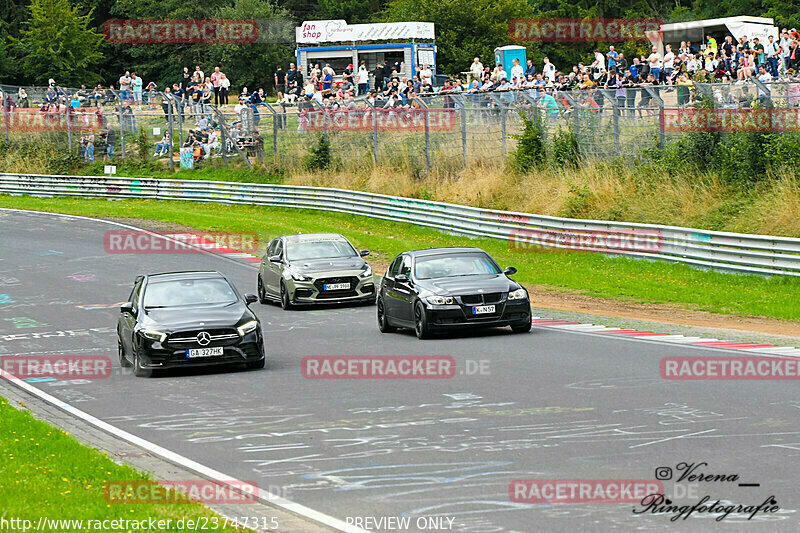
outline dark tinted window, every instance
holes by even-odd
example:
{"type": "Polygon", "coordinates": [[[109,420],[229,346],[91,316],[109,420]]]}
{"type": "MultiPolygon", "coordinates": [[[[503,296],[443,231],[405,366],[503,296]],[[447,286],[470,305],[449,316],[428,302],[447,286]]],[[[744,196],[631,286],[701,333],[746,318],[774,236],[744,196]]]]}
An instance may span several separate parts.
{"type": "Polygon", "coordinates": [[[222,305],[236,302],[238,298],[235,292],[228,282],[222,278],[209,278],[205,279],[172,280],[166,281],[150,281],[144,295],[144,308],[154,308],[206,305],[222,305]]]}

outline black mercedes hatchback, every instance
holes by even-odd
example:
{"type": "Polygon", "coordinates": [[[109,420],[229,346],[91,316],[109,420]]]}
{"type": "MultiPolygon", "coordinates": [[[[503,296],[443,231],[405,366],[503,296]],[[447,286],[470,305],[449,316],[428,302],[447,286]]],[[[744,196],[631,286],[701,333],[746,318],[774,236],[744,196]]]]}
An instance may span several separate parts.
{"type": "Polygon", "coordinates": [[[221,273],[212,272],[181,272],[154,274],[136,277],[128,302],[122,305],[117,330],[120,364],[124,367],[133,366],[135,376],[151,376],[153,370],[192,366],[243,363],[249,368],[263,368],[265,364],[264,343],[260,322],[248,305],[257,301],[257,295],[242,296],[221,273]]]}
{"type": "Polygon", "coordinates": [[[517,271],[512,266],[502,270],[490,255],[481,249],[472,247],[455,247],[451,248],[435,248],[405,252],[396,257],[389,267],[379,286],[377,304],[378,325],[381,332],[391,332],[400,327],[413,328],[419,339],[429,338],[433,332],[450,328],[510,326],[517,333],[529,332],[531,328],[530,301],[526,290],[510,277],[517,271]]]}

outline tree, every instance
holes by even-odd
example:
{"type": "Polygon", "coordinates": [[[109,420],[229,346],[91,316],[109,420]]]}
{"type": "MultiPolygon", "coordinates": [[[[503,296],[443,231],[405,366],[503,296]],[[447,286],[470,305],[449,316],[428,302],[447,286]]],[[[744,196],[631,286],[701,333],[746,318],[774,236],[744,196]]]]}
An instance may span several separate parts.
{"type": "Polygon", "coordinates": [[[102,58],[99,48],[102,42],[103,36],[90,27],[92,13],[81,14],[79,6],[73,7],[68,0],[32,0],[30,7],[30,18],[21,30],[20,38],[11,38],[13,51],[19,58],[20,70],[28,79],[38,84],[46,84],[49,77],[53,78],[62,86],[75,86],[81,83],[94,83],[100,79],[95,69],[102,58]]]}
{"type": "Polygon", "coordinates": [[[494,64],[494,48],[512,43],[508,30],[510,19],[533,17],[532,8],[526,3],[513,0],[390,0],[384,16],[390,21],[409,21],[434,22],[436,26],[437,56],[438,72],[455,73],[466,71],[475,56],[480,56],[484,63],[494,64]]]}

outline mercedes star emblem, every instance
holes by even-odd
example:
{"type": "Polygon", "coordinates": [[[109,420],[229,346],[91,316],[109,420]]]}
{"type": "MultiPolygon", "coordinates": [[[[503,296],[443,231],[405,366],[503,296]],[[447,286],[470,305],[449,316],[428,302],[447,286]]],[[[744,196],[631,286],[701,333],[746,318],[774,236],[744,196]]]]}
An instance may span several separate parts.
{"type": "Polygon", "coordinates": [[[203,331],[198,334],[196,338],[199,345],[204,346],[208,345],[211,341],[211,337],[209,333],[205,331],[203,331]]]}

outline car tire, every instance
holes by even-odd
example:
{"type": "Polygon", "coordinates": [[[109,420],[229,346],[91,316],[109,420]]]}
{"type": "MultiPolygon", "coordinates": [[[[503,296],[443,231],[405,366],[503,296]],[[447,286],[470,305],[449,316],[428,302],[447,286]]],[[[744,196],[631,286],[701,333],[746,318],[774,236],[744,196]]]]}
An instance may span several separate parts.
{"type": "Polygon", "coordinates": [[[249,369],[261,369],[265,367],[266,358],[262,358],[260,361],[250,362],[246,363],[246,368],[249,369]]]}
{"type": "Polygon", "coordinates": [[[431,337],[431,331],[427,321],[427,317],[422,303],[418,301],[415,305],[414,310],[415,333],[418,339],[427,339],[431,337]]]}
{"type": "Polygon", "coordinates": [[[532,323],[529,319],[529,321],[517,324],[511,324],[511,328],[514,333],[525,333],[530,332],[532,327],[532,323]]]}
{"type": "Polygon", "coordinates": [[[129,368],[132,366],[131,362],[126,359],[124,355],[124,351],[122,345],[122,344],[118,339],[118,350],[120,366],[124,368],[129,368]]]}
{"type": "Polygon", "coordinates": [[[152,377],[152,369],[146,369],[141,366],[141,362],[138,355],[134,349],[133,360],[134,375],[137,377],[152,377]]]}
{"type": "Polygon", "coordinates": [[[283,310],[288,310],[292,308],[292,304],[285,283],[281,280],[280,290],[281,302],[281,306],[283,310]]]}
{"type": "Polygon", "coordinates": [[[266,296],[266,292],[260,274],[258,276],[258,293],[259,303],[263,304],[267,304],[268,300],[266,296]]]}
{"type": "Polygon", "coordinates": [[[396,331],[395,327],[390,325],[385,315],[385,309],[384,304],[382,299],[378,298],[377,303],[377,316],[379,329],[381,333],[392,333],[396,331]]]}

